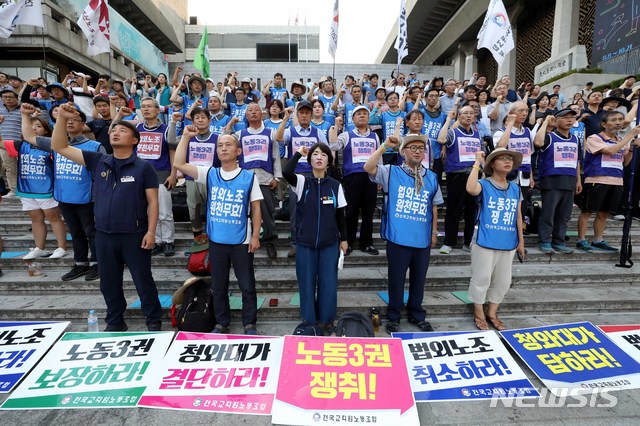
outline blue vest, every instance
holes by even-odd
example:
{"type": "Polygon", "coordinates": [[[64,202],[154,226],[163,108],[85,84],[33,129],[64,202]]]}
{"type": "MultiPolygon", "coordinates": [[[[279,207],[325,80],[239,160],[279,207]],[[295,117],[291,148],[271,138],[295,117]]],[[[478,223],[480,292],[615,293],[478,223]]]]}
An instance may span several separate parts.
{"type": "MultiPolygon", "coordinates": [[[[54,194],[54,199],[58,201],[73,204],[86,204],[91,202],[92,195],[93,179],[92,175],[85,167],[70,160],[54,152],[55,175],[54,194]]],[[[99,151],[101,145],[98,141],[89,140],[73,146],[79,149],[89,151],[99,151]]]]}
{"type": "Polygon", "coordinates": [[[539,160],[539,178],[550,176],[559,175],[576,176],[577,171],[578,151],[578,141],[575,135],[570,135],[568,140],[554,131],[549,134],[550,144],[544,149],[540,151],[538,156],[539,160]]]}
{"type": "MultiPolygon", "coordinates": [[[[176,136],[180,137],[182,135],[185,124],[185,120],[184,118],[182,119],[176,123],[176,136]]],[[[174,112],[179,112],[183,114],[184,114],[184,108],[178,109],[174,109],[173,107],[169,107],[168,110],[167,114],[168,116],[168,120],[171,120],[174,112]]],[[[191,123],[190,120],[189,123],[191,123]]]]}
{"type": "Polygon", "coordinates": [[[377,149],[378,147],[378,142],[374,132],[369,132],[369,136],[362,136],[352,130],[348,131],[349,139],[343,150],[343,163],[344,177],[353,173],[365,173],[363,167],[366,162],[377,149]]]}
{"type": "MultiPolygon", "coordinates": [[[[291,137],[287,147],[288,152],[291,157],[296,153],[300,147],[304,145],[310,148],[315,144],[319,142],[318,135],[318,129],[310,126],[310,134],[307,136],[303,136],[299,134],[294,125],[290,129],[290,133],[291,137]]],[[[313,170],[311,166],[307,161],[307,157],[301,157],[295,169],[295,173],[309,173],[313,170]]]]}
{"type": "Polygon", "coordinates": [[[424,185],[420,193],[416,194],[414,189],[415,179],[408,174],[401,166],[391,166],[389,172],[389,192],[386,196],[383,209],[384,213],[382,218],[381,235],[385,240],[404,246],[418,248],[427,248],[431,246],[433,199],[438,189],[437,176],[431,170],[425,170],[423,177],[424,185]]]}
{"type": "Polygon", "coordinates": [[[211,123],[209,128],[210,132],[215,134],[219,136],[223,133],[224,129],[230,120],[229,116],[223,114],[219,119],[213,114],[211,118],[211,123]]]}
{"type": "Polygon", "coordinates": [[[328,140],[328,132],[330,128],[333,125],[329,122],[323,120],[322,123],[316,123],[313,121],[311,121],[310,125],[315,128],[319,130],[320,132],[324,133],[326,139],[328,140]]]}
{"type": "MultiPolygon", "coordinates": [[[[195,102],[198,98],[202,100],[202,104],[205,108],[208,104],[208,97],[206,93],[206,87],[199,98],[193,96],[189,96],[183,95],[183,107],[182,111],[184,115],[191,107],[195,102]]],[[[191,125],[193,121],[183,118],[184,126],[191,125]]]]}
{"type": "Polygon", "coordinates": [[[240,141],[242,149],[242,153],[239,157],[239,166],[247,170],[259,168],[264,170],[273,175],[273,158],[272,154],[273,142],[271,138],[272,129],[265,127],[261,133],[253,134],[246,130],[242,130],[240,136],[240,141]]]}
{"type": "Polygon", "coordinates": [[[317,97],[324,105],[324,109],[323,120],[328,121],[331,125],[335,124],[335,111],[332,110],[331,107],[335,99],[335,95],[329,98],[327,98],[322,94],[317,97]]]}
{"type": "Polygon", "coordinates": [[[54,189],[53,180],[54,171],[53,164],[50,153],[36,148],[25,141],[20,146],[18,161],[18,168],[17,191],[22,194],[52,195],[54,189]]]}
{"type": "Polygon", "coordinates": [[[403,121],[401,125],[400,132],[400,136],[403,136],[406,132],[406,127],[404,121],[405,116],[406,118],[406,112],[400,111],[394,113],[390,111],[386,111],[380,115],[381,119],[383,134],[383,139],[393,135],[396,127],[396,121],[398,117],[402,117],[403,121]]]}
{"type": "Polygon", "coordinates": [[[472,134],[465,133],[459,128],[454,128],[454,140],[451,146],[446,146],[446,172],[449,173],[473,166],[475,162],[475,154],[482,149],[482,144],[478,132],[474,130],[472,134]]]}
{"type": "Polygon", "coordinates": [[[430,145],[434,160],[441,158],[442,145],[437,142],[438,135],[443,125],[446,120],[446,114],[442,113],[436,118],[430,117],[425,111],[424,116],[424,122],[423,126],[422,133],[429,137],[430,145]]]}
{"type": "Polygon", "coordinates": [[[512,250],[516,248],[518,244],[517,219],[518,215],[518,205],[520,197],[520,190],[517,184],[509,181],[509,187],[505,190],[496,187],[486,179],[482,179],[478,182],[482,185],[482,191],[479,197],[481,201],[478,216],[478,222],[477,244],[485,248],[497,250],[512,250]]]}
{"type": "MultiPolygon", "coordinates": [[[[270,118],[265,120],[264,119],[264,124],[265,128],[268,128],[274,130],[276,133],[281,123],[277,123],[273,122],[270,118]]],[[[279,150],[280,158],[286,158],[286,147],[283,141],[282,143],[278,143],[279,147],[279,150]]],[[[289,123],[287,123],[285,129],[289,127],[289,123]]]]}
{"type": "Polygon", "coordinates": [[[278,88],[274,86],[275,87],[270,87],[269,91],[271,99],[272,100],[280,100],[282,101],[284,97],[284,94],[287,93],[287,88],[283,87],[278,88]]]}
{"type": "Polygon", "coordinates": [[[337,180],[328,177],[319,179],[312,176],[305,176],[304,188],[302,196],[298,200],[296,207],[296,219],[295,223],[297,243],[314,248],[321,248],[333,244],[341,238],[337,223],[336,214],[340,184],[337,180]]]}
{"type": "Polygon", "coordinates": [[[238,117],[239,122],[234,125],[233,128],[234,131],[239,131],[247,128],[247,124],[245,120],[246,111],[248,104],[246,103],[239,105],[232,103],[230,106],[230,113],[231,117],[238,117]]]}
{"type": "MultiPolygon", "coordinates": [[[[531,173],[531,154],[533,153],[530,129],[523,127],[525,133],[521,134],[516,134],[513,132],[510,133],[508,145],[508,149],[514,151],[522,153],[523,159],[521,166],[516,170],[528,173],[531,173]]],[[[504,127],[501,131],[505,131],[504,127]]]]}
{"type": "Polygon", "coordinates": [[[345,105],[345,109],[344,113],[345,117],[345,131],[350,131],[355,129],[356,127],[353,121],[353,112],[356,106],[359,106],[352,103],[349,103],[345,105]]]}
{"type": "MultiPolygon", "coordinates": [[[[189,163],[197,166],[214,167],[219,167],[220,163],[216,151],[218,135],[211,133],[207,139],[201,139],[197,136],[194,136],[189,142],[187,152],[187,163],[189,163]]],[[[190,176],[185,176],[185,180],[194,180],[190,176]]]]}
{"type": "Polygon", "coordinates": [[[211,241],[221,244],[241,244],[246,240],[249,213],[250,199],[254,176],[253,172],[242,170],[234,179],[226,181],[221,177],[220,168],[211,167],[207,175],[207,235],[211,241]]]}
{"type": "MultiPolygon", "coordinates": [[[[584,171],[585,177],[608,176],[618,178],[623,178],[624,153],[624,149],[622,149],[614,154],[610,155],[604,154],[600,152],[595,155],[586,150],[584,162],[584,171]]],[[[618,141],[603,138],[604,134],[600,133],[600,134],[595,135],[608,145],[615,145],[618,141]]]]}
{"type": "Polygon", "coordinates": [[[171,171],[171,164],[166,136],[167,124],[162,124],[157,128],[152,130],[145,127],[144,123],[140,123],[136,126],[140,134],[140,140],[135,149],[137,157],[145,160],[152,164],[156,170],[171,171]]]}

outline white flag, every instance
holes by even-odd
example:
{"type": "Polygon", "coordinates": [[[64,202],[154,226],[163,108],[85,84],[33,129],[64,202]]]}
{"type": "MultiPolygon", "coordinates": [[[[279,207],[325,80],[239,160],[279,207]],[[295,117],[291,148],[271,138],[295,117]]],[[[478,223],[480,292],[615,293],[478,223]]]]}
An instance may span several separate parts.
{"type": "Polygon", "coordinates": [[[405,0],[401,0],[400,8],[400,12],[398,20],[398,35],[394,46],[397,50],[398,54],[398,59],[397,63],[399,72],[402,59],[408,55],[407,29],[406,14],[406,7],[405,0]]]}
{"type": "Polygon", "coordinates": [[[29,25],[43,27],[43,18],[41,0],[11,0],[0,5],[0,38],[9,38],[17,25],[29,25]]]}
{"type": "Polygon", "coordinates": [[[338,39],[339,12],[339,1],[335,0],[333,15],[330,31],[329,52],[335,60],[335,54],[337,49],[338,39]]]}
{"type": "Polygon", "coordinates": [[[77,23],[87,38],[88,42],[87,54],[91,56],[97,55],[101,53],[110,52],[110,39],[109,16],[107,0],[91,0],[82,13],[77,23]]]}
{"type": "Polygon", "coordinates": [[[483,48],[490,50],[498,65],[502,64],[506,55],[514,48],[514,44],[511,26],[507,13],[502,0],[491,0],[482,26],[477,36],[478,42],[478,49],[483,48]]]}

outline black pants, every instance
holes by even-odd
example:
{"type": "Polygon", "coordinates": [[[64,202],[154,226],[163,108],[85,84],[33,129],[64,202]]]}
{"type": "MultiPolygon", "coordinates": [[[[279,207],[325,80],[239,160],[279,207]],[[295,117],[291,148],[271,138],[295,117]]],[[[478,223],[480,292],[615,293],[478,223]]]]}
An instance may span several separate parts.
{"type": "Polygon", "coordinates": [[[275,220],[275,216],[276,196],[275,191],[271,189],[268,185],[260,185],[260,189],[264,199],[260,201],[263,234],[261,240],[263,242],[274,242],[278,237],[275,220]]]}
{"type": "Polygon", "coordinates": [[[470,245],[473,234],[476,217],[476,198],[467,193],[466,188],[469,173],[448,173],[446,182],[447,184],[447,193],[445,223],[445,234],[444,245],[452,247],[457,243],[458,230],[460,218],[464,212],[464,245],[470,245]]]}
{"type": "Polygon", "coordinates": [[[345,194],[345,198],[347,202],[346,213],[347,240],[350,247],[353,247],[355,242],[357,233],[359,216],[362,215],[362,221],[359,240],[360,250],[373,245],[373,217],[375,210],[377,191],[377,184],[371,182],[367,173],[353,173],[344,177],[343,182],[345,194]]]}
{"type": "Polygon", "coordinates": [[[96,233],[94,218],[94,203],[80,204],[74,204],[59,202],[59,206],[63,217],[71,235],[74,254],[74,261],[76,265],[81,265],[88,266],[89,263],[94,264],[97,262],[95,237],[96,233]],[[92,253],[89,259],[89,249],[92,253]]]}
{"type": "Polygon", "coordinates": [[[443,180],[442,178],[444,169],[444,165],[442,159],[443,158],[435,158],[433,161],[432,171],[437,175],[439,185],[442,186],[443,180]]]}
{"type": "Polygon", "coordinates": [[[387,318],[393,322],[400,322],[401,312],[403,305],[403,296],[407,270],[409,270],[409,294],[407,306],[409,317],[419,322],[425,321],[426,312],[422,305],[426,278],[430,256],[430,248],[415,248],[398,245],[388,241],[386,250],[388,263],[389,297],[389,303],[387,311],[387,318]]]}
{"type": "Polygon", "coordinates": [[[242,295],[242,320],[244,326],[257,323],[257,299],[253,261],[254,255],[248,252],[248,244],[233,245],[210,242],[209,247],[212,275],[212,289],[214,304],[214,312],[217,324],[228,327],[231,320],[229,297],[229,272],[232,264],[242,295]]]}
{"type": "Polygon", "coordinates": [[[123,276],[125,263],[132,276],[141,303],[141,307],[146,319],[147,325],[161,322],[163,313],[158,297],[157,288],[151,272],[151,250],[146,250],[140,247],[145,232],[108,234],[98,231],[96,235],[96,244],[100,278],[100,287],[107,306],[106,324],[116,326],[121,325],[124,321],[124,314],[127,305],[123,289],[123,276]]]}

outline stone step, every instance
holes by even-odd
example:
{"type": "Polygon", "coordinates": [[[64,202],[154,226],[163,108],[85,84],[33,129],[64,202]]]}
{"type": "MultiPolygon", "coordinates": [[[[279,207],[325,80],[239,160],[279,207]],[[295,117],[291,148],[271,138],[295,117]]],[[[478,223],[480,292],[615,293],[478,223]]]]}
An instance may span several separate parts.
{"type": "MultiPolygon", "coordinates": [[[[543,268],[536,264],[516,264],[513,268],[513,287],[545,290],[552,287],[576,288],[576,297],[580,298],[581,292],[613,285],[632,285],[640,282],[640,278],[633,269],[619,268],[601,263],[585,264],[558,263],[548,265],[543,268]]],[[[44,274],[37,277],[30,277],[25,268],[6,270],[4,276],[0,278],[0,295],[31,294],[54,294],[75,293],[82,294],[99,293],[100,287],[99,280],[88,282],[81,278],[68,282],[61,281],[61,276],[69,270],[58,267],[44,268],[44,274]]],[[[353,267],[340,270],[338,286],[340,291],[378,291],[387,289],[388,276],[386,267],[353,267]]],[[[471,273],[470,264],[454,268],[441,265],[432,265],[428,272],[426,286],[428,290],[448,291],[468,289],[471,273]]],[[[280,292],[297,291],[297,282],[295,268],[256,268],[256,289],[261,294],[280,292]]],[[[160,294],[172,294],[191,274],[184,269],[155,268],[153,274],[160,294]]],[[[135,287],[127,269],[124,276],[124,291],[135,292],[135,287]]],[[[232,270],[230,277],[232,288],[237,288],[237,281],[232,270]]]]}
{"type": "MultiPolygon", "coordinates": [[[[547,289],[543,292],[536,292],[534,298],[530,289],[516,288],[510,290],[500,307],[500,312],[505,315],[514,314],[522,315],[528,313],[532,315],[580,313],[621,312],[636,312],[640,310],[640,287],[624,285],[613,285],[600,288],[592,288],[582,293],[578,299],[573,288],[569,289],[556,287],[547,289]]],[[[99,318],[105,318],[104,298],[98,294],[86,295],[82,294],[44,295],[6,295],[0,298],[0,320],[41,320],[84,319],[89,309],[95,309],[99,318]]],[[[472,305],[465,304],[447,291],[426,291],[424,303],[429,317],[445,317],[467,315],[472,312],[472,305]]],[[[375,291],[340,291],[338,295],[338,315],[347,311],[359,311],[367,314],[371,306],[380,306],[382,316],[386,314],[386,306],[375,291]]],[[[283,292],[268,295],[279,300],[279,307],[269,307],[267,298],[258,313],[259,320],[299,320],[299,307],[291,305],[292,292],[283,292]]],[[[129,308],[125,314],[125,318],[139,319],[143,317],[141,309],[129,308]]],[[[237,321],[241,316],[241,311],[232,311],[232,317],[237,321]]],[[[126,294],[128,303],[132,303],[137,297],[133,294],[126,294]]],[[[165,308],[165,318],[169,318],[169,310],[165,308]]]]}

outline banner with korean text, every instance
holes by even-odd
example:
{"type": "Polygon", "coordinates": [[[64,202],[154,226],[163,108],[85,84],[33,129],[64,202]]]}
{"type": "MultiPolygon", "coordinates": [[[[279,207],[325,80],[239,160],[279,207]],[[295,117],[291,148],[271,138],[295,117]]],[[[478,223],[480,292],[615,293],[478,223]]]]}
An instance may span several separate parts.
{"type": "Polygon", "coordinates": [[[50,409],[135,407],[150,378],[158,375],[162,359],[170,344],[174,334],[170,332],[141,332],[139,333],[65,333],[40,362],[3,404],[2,409],[50,409]]]}
{"type": "Polygon", "coordinates": [[[611,390],[634,389],[640,387],[640,365],[606,336],[602,331],[589,322],[555,325],[511,330],[500,332],[503,337],[528,366],[554,395],[559,396],[568,389],[606,389],[611,390]]]}
{"type": "Polygon", "coordinates": [[[612,325],[608,326],[597,326],[624,351],[628,354],[635,360],[640,363],[640,325],[612,325]]]}
{"type": "Polygon", "coordinates": [[[420,425],[400,339],[378,338],[344,338],[293,336],[285,336],[279,380],[272,413],[272,422],[277,424],[298,425],[346,425],[353,424],[402,425],[420,425]]]}
{"type": "Polygon", "coordinates": [[[498,335],[492,331],[480,332],[420,333],[394,333],[392,337],[398,337],[402,339],[408,371],[416,402],[490,399],[494,397],[539,397],[538,393],[501,341],[498,335]]]}
{"type": "Polygon", "coordinates": [[[162,368],[148,386],[138,405],[155,408],[265,415],[270,415],[277,384],[283,341],[282,337],[227,335],[184,332],[179,332],[162,362],[162,368]]]}
{"type": "Polygon", "coordinates": [[[70,322],[0,322],[0,393],[10,392],[17,384],[35,365],[45,354],[50,347],[55,342],[68,326],[70,322]]]}

